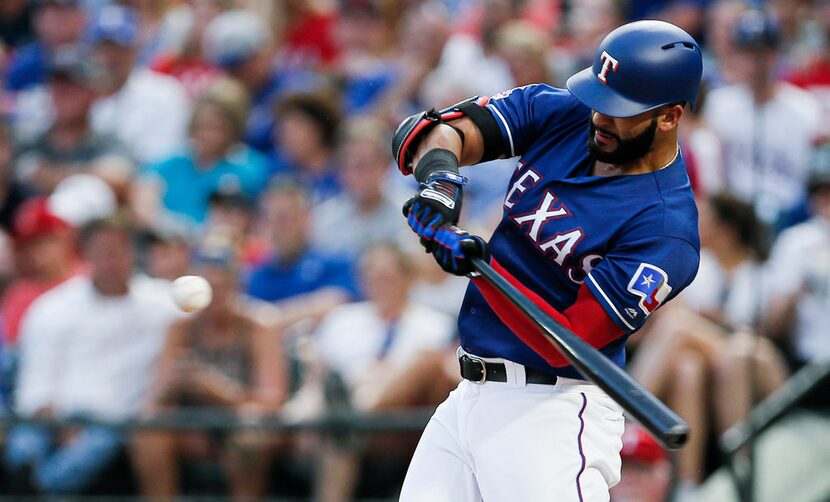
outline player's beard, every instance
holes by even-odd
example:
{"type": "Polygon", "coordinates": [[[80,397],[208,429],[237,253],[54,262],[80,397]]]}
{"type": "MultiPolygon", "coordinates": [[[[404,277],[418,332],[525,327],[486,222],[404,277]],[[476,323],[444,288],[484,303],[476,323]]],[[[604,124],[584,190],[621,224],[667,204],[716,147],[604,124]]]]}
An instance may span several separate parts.
{"type": "Polygon", "coordinates": [[[625,139],[621,139],[619,136],[604,129],[600,129],[600,132],[605,135],[614,138],[617,144],[617,148],[611,151],[603,151],[600,147],[595,138],[595,133],[597,129],[593,122],[590,123],[590,132],[588,149],[590,154],[601,162],[617,165],[632,162],[646,155],[652,148],[656,134],[657,120],[653,119],[650,125],[641,133],[631,138],[625,139]]]}

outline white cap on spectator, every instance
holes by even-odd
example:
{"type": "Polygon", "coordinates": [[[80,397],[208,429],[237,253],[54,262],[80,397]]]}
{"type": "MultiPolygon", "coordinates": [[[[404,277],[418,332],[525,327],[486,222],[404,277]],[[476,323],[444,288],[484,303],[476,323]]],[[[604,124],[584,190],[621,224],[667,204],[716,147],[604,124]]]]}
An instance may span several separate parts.
{"type": "Polygon", "coordinates": [[[247,10],[233,10],[221,14],[211,21],[205,30],[202,42],[206,56],[212,62],[227,69],[232,69],[245,61],[266,45],[270,38],[269,30],[265,21],[254,13],[247,10]]]}
{"type": "Polygon", "coordinates": [[[115,211],[117,206],[115,195],[107,183],[97,176],[86,174],[76,174],[66,178],[59,183],[49,198],[48,207],[53,214],[70,223],[77,228],[94,219],[107,217],[115,211]]]}

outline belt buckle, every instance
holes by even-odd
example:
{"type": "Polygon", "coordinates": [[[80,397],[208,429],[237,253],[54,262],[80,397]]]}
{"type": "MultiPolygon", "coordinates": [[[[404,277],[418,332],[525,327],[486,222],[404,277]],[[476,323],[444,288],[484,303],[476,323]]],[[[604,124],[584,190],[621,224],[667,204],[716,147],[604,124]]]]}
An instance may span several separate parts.
{"type": "Polygon", "coordinates": [[[478,380],[470,380],[474,383],[479,384],[484,384],[487,380],[487,372],[486,365],[484,360],[478,357],[467,354],[466,356],[471,360],[480,365],[482,374],[481,378],[478,380]]]}

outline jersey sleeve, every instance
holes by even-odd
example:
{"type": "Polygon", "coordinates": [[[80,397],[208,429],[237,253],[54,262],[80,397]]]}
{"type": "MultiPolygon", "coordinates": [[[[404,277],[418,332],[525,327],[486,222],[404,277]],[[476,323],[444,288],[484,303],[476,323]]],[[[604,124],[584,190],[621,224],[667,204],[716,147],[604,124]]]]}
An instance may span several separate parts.
{"type": "Polygon", "coordinates": [[[692,282],[697,272],[700,258],[698,250],[687,241],[675,237],[655,236],[619,245],[610,251],[605,257],[589,274],[585,283],[608,314],[626,333],[631,334],[638,330],[655,310],[673,298],[692,282]]]}
{"type": "Polygon", "coordinates": [[[541,135],[553,132],[556,128],[560,128],[584,121],[590,117],[590,111],[566,90],[542,84],[532,84],[499,93],[491,97],[486,107],[495,117],[511,156],[522,155],[528,147],[536,141],[541,135]]]}

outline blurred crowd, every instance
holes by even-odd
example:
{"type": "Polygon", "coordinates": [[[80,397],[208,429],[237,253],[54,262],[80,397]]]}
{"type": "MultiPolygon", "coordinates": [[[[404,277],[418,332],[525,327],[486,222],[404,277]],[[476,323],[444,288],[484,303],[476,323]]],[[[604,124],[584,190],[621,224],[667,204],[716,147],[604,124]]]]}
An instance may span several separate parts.
{"type": "MultiPolygon", "coordinates": [[[[561,86],[572,73],[590,65],[599,39],[628,19],[659,18],[678,24],[701,41],[705,54],[703,97],[681,125],[681,145],[699,207],[703,251],[699,275],[687,292],[663,309],[633,341],[629,371],[692,425],[692,438],[671,467],[667,454],[639,429],[626,432],[623,480],[611,500],[661,501],[670,492],[687,501],[719,462],[712,441],[805,364],[830,358],[830,13],[828,0],[769,0],[763,12],[740,0],[2,0],[0,9],[0,414],[42,419],[92,419],[102,425],[56,429],[34,424],[15,425],[0,439],[5,493],[89,494],[118,462],[128,466],[134,492],[158,501],[197,489],[199,479],[241,501],[281,491],[285,475],[322,502],[346,501],[366,490],[365,458],[380,458],[392,494],[411,454],[417,435],[284,434],[244,429],[228,432],[112,429],[105,422],[154,417],[185,408],[223,409],[247,420],[277,414],[291,420],[311,419],[332,410],[370,412],[436,406],[458,382],[455,320],[467,280],[446,275],[422,252],[402,219],[401,207],[415,187],[393,167],[388,145],[395,126],[411,113],[538,82],[561,86]],[[212,304],[199,314],[185,315],[171,303],[168,282],[187,273],[206,277],[214,289],[212,304]],[[198,475],[202,465],[218,466],[220,474],[198,475]]],[[[487,237],[501,216],[501,204],[516,161],[505,158],[470,169],[461,225],[487,237]]]]}

